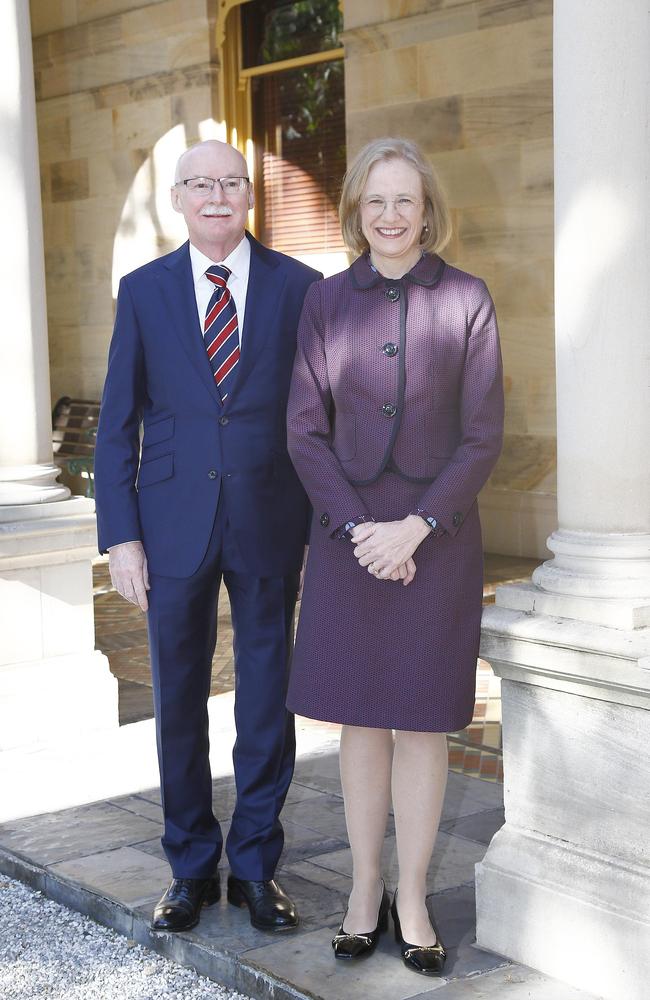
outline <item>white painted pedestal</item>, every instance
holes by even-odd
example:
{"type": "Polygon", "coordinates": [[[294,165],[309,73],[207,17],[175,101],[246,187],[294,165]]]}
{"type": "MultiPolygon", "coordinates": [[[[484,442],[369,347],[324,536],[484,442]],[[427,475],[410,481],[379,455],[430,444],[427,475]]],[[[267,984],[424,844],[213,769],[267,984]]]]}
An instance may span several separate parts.
{"type": "Polygon", "coordinates": [[[118,689],[105,656],[94,649],[94,628],[91,560],[96,553],[96,530],[93,501],[78,496],[58,502],[0,507],[0,750],[22,745],[67,740],[85,731],[118,727],[118,689]]]}
{"type": "Polygon", "coordinates": [[[499,588],[496,605],[484,611],[482,653],[502,680],[506,824],[494,838],[477,873],[477,944],[609,1000],[646,1000],[650,994],[650,684],[650,627],[628,631],[519,609],[526,590],[540,594],[534,586],[499,588]]]}

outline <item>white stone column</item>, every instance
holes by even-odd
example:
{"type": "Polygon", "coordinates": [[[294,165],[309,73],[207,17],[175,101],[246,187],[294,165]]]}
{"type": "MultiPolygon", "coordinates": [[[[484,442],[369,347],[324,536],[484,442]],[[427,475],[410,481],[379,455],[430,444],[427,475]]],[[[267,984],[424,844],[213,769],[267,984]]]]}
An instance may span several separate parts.
{"type": "Polygon", "coordinates": [[[556,231],[556,322],[558,421],[558,529],[547,542],[555,557],[536,570],[531,583],[498,588],[495,605],[484,613],[482,653],[502,679],[506,821],[477,870],[477,943],[609,1000],[646,1000],[650,978],[650,521],[650,144],[650,8],[645,0],[572,0],[554,5],[554,83],[556,231]]]}
{"type": "Polygon", "coordinates": [[[556,5],[554,21],[555,189],[556,258],[555,283],[558,449],[558,528],[547,542],[555,557],[536,570],[532,580],[545,594],[536,594],[536,609],[630,628],[650,624],[650,264],[650,143],[648,132],[650,77],[650,32],[647,2],[628,0],[622,6],[607,0],[574,0],[556,5]]]}
{"type": "Polygon", "coordinates": [[[28,3],[18,0],[7,0],[0,7],[0,92],[2,96],[2,172],[5,195],[3,209],[4,236],[0,244],[0,300],[3,304],[3,321],[0,327],[0,397],[4,417],[0,423],[0,504],[25,504],[65,499],[71,492],[56,480],[59,471],[52,461],[51,413],[40,182],[32,53],[28,3]]]}
{"type": "Polygon", "coordinates": [[[110,673],[106,657],[95,651],[91,560],[97,551],[94,501],[70,496],[69,489],[56,481],[59,471],[52,461],[52,438],[41,200],[29,4],[24,0],[5,0],[0,6],[0,118],[4,232],[0,247],[0,299],[4,316],[0,328],[0,569],[0,749],[70,737],[85,730],[118,725],[117,683],[110,673]]]}

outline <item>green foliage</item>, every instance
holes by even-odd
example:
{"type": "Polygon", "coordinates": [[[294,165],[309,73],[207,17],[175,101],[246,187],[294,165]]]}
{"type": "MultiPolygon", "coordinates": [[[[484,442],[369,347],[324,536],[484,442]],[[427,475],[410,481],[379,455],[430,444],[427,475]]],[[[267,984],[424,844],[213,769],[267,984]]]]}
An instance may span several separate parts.
{"type": "Polygon", "coordinates": [[[260,61],[266,63],[289,59],[301,55],[336,48],[339,44],[339,33],[343,27],[341,11],[337,0],[298,0],[277,7],[267,12],[264,19],[264,30],[260,53],[260,61]]]}
{"type": "Polygon", "coordinates": [[[280,102],[283,109],[292,108],[288,114],[283,114],[283,130],[287,139],[314,135],[328,126],[329,122],[340,118],[343,112],[343,61],[337,61],[313,65],[279,75],[278,82],[281,97],[280,102]]]}

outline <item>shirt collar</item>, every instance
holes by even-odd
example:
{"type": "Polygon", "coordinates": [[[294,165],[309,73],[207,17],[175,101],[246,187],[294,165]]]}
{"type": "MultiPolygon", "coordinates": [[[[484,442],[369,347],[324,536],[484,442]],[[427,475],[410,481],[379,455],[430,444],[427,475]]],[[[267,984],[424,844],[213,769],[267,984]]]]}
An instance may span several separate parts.
{"type": "Polygon", "coordinates": [[[194,284],[196,285],[209,267],[215,264],[223,264],[229,268],[234,277],[243,277],[247,272],[250,265],[250,244],[245,235],[240,242],[223,261],[214,261],[197,248],[190,241],[189,250],[194,284]]]}

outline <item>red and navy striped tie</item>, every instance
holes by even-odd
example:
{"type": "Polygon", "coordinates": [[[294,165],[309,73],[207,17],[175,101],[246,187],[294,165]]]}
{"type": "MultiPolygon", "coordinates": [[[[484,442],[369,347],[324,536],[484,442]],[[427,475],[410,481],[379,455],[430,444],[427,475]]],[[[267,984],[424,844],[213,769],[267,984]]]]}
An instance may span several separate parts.
{"type": "Polygon", "coordinates": [[[232,271],[224,265],[213,265],[206,270],[206,276],[216,286],[208,305],[203,327],[203,335],[215,382],[222,401],[225,402],[234,382],[236,366],[240,356],[238,322],[235,304],[227,284],[232,271]]]}

